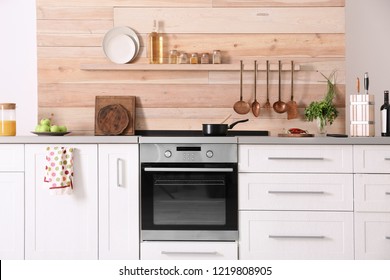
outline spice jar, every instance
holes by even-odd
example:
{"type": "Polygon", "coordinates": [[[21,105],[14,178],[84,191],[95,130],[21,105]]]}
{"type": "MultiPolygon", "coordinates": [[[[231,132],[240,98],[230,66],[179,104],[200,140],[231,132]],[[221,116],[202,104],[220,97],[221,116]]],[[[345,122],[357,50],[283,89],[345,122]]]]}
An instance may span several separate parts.
{"type": "Polygon", "coordinates": [[[201,57],[201,64],[209,64],[209,54],[207,53],[203,53],[201,57]]]}
{"type": "Polygon", "coordinates": [[[16,104],[14,103],[0,103],[0,136],[15,136],[16,134],[16,112],[15,107],[16,109],[16,104]]]}
{"type": "Polygon", "coordinates": [[[213,53],[213,64],[221,64],[221,54],[220,50],[214,50],[213,53]]]}
{"type": "Polygon", "coordinates": [[[177,50],[170,50],[169,55],[169,64],[177,64],[177,59],[178,55],[177,50]]]}
{"type": "Polygon", "coordinates": [[[188,57],[187,53],[184,52],[180,54],[178,62],[180,64],[187,64],[188,62],[188,57]]]}
{"type": "Polygon", "coordinates": [[[193,53],[191,56],[190,60],[190,64],[198,64],[198,55],[197,53],[193,53]]]}

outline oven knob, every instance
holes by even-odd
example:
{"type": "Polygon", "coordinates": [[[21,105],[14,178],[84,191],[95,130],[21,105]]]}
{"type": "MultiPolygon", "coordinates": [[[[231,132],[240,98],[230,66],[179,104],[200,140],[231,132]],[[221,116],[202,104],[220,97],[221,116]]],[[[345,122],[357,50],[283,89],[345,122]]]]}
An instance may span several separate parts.
{"type": "Polygon", "coordinates": [[[167,152],[166,150],[164,154],[166,158],[170,158],[172,156],[172,152],[169,150],[167,150],[167,152]]]}
{"type": "Polygon", "coordinates": [[[213,156],[213,152],[210,150],[209,149],[206,153],[206,155],[208,158],[212,158],[213,156]]]}

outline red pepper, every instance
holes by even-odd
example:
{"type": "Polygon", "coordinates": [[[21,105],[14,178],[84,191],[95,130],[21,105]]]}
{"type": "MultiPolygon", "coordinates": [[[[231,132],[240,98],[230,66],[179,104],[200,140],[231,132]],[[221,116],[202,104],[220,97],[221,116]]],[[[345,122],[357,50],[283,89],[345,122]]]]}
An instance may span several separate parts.
{"type": "Polygon", "coordinates": [[[288,131],[289,133],[294,134],[305,134],[308,132],[299,128],[290,128],[288,131]]]}

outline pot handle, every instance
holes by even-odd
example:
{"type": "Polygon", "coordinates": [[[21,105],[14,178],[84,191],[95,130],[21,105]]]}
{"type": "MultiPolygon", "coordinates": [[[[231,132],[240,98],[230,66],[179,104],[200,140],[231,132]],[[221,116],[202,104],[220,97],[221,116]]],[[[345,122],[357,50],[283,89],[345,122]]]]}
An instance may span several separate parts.
{"type": "Polygon", "coordinates": [[[234,122],[227,127],[230,129],[232,129],[236,124],[246,122],[250,120],[248,119],[243,119],[245,120],[241,120],[234,122]]]}

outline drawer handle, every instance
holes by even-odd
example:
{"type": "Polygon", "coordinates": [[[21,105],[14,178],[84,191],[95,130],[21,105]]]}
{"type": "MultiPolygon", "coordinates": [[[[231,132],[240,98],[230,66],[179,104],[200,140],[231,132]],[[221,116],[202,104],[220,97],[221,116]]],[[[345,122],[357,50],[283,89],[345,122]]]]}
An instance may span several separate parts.
{"type": "Polygon", "coordinates": [[[268,191],[269,194],[325,194],[325,192],[323,191],[268,191]]]}
{"type": "Polygon", "coordinates": [[[315,161],[319,160],[323,160],[326,158],[320,157],[268,157],[268,160],[315,160],[315,161]]]}
{"type": "Polygon", "coordinates": [[[324,236],[318,236],[314,235],[302,236],[298,235],[294,236],[288,235],[269,235],[269,238],[278,239],[323,239],[326,237],[324,236]]]}
{"type": "Polygon", "coordinates": [[[385,236],[385,240],[386,239],[390,240],[390,236],[385,236]]]}
{"type": "Polygon", "coordinates": [[[384,158],[384,160],[389,161],[390,161],[390,158],[384,158]]]}
{"type": "Polygon", "coordinates": [[[188,251],[161,251],[161,254],[168,255],[216,255],[219,253],[215,251],[213,251],[198,252],[192,251],[194,252],[188,251]]]}
{"type": "Polygon", "coordinates": [[[390,192],[385,192],[385,195],[390,195],[390,192]]]}

